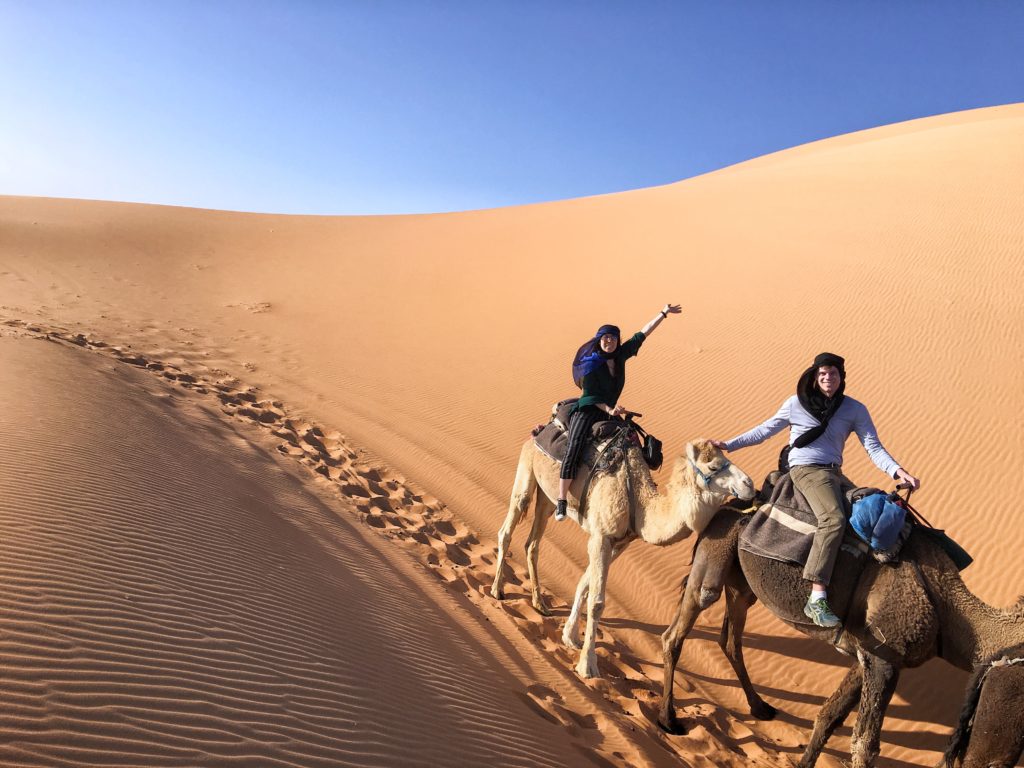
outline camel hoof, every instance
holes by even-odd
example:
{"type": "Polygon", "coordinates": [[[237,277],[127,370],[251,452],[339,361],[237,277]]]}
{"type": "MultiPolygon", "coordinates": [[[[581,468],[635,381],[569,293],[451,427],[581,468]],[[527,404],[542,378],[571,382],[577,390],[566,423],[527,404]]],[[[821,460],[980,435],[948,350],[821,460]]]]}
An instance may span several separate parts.
{"type": "Polygon", "coordinates": [[[498,600],[503,600],[504,598],[503,590],[501,588],[497,588],[493,587],[489,590],[492,597],[498,600]]]}
{"type": "Polygon", "coordinates": [[[596,661],[592,664],[588,664],[586,660],[581,660],[576,667],[576,671],[579,676],[584,679],[600,678],[600,673],[597,666],[596,661]]]}
{"type": "Polygon", "coordinates": [[[688,733],[688,728],[677,718],[673,715],[667,717],[663,716],[658,718],[657,723],[658,727],[664,732],[670,735],[683,736],[688,733]]]}
{"type": "Polygon", "coordinates": [[[778,711],[775,707],[761,700],[759,703],[751,706],[751,713],[757,720],[767,721],[774,720],[777,715],[778,711]]]}
{"type": "Polygon", "coordinates": [[[537,612],[544,617],[548,617],[552,615],[552,611],[551,610],[545,601],[542,600],[538,601],[533,601],[532,605],[537,612]]]}

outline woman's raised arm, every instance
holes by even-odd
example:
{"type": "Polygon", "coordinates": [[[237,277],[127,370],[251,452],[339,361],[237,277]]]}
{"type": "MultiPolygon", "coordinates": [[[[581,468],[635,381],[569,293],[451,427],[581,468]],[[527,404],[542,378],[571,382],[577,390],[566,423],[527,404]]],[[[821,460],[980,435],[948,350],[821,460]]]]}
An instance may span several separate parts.
{"type": "Polygon", "coordinates": [[[640,330],[647,338],[669,314],[674,314],[681,313],[681,305],[667,303],[651,321],[640,330]]]}

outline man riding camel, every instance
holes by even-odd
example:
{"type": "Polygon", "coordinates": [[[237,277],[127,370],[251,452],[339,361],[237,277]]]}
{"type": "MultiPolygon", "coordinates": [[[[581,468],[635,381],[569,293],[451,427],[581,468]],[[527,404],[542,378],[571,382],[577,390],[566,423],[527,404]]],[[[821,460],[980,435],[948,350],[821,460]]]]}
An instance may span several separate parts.
{"type": "Polygon", "coordinates": [[[817,626],[834,627],[841,622],[827,603],[827,588],[841,544],[846,523],[846,491],[855,486],[841,473],[844,444],[851,433],[856,433],[872,461],[886,474],[917,489],[920,482],[900,466],[882,446],[867,408],[860,402],[844,395],[846,374],[844,358],[830,353],[821,353],[800,377],[796,394],[788,398],[774,416],[758,426],[728,441],[711,441],[715,446],[727,451],[733,451],[760,443],[790,426],[788,458],[790,476],[796,489],[803,494],[817,518],[817,527],[803,575],[812,585],[810,597],[803,611],[817,626]]]}

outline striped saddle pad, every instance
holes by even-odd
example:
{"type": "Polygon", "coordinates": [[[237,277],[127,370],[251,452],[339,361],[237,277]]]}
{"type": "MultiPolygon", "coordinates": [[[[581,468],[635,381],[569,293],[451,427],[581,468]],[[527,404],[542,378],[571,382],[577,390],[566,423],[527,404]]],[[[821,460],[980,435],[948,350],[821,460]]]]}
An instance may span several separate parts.
{"type": "MultiPolygon", "coordinates": [[[[753,554],[803,566],[807,560],[817,525],[817,518],[804,497],[795,487],[789,475],[785,474],[777,481],[769,502],[761,506],[753,515],[740,536],[738,547],[753,554]]],[[[856,536],[851,527],[847,525],[842,547],[857,557],[869,550],[868,546],[856,536]]]]}

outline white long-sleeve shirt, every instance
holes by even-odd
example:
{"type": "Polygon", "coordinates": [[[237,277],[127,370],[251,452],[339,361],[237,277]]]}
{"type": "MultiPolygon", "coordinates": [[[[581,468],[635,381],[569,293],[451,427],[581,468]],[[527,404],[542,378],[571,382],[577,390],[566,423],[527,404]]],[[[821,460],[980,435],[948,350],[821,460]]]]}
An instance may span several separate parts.
{"type": "MultiPolygon", "coordinates": [[[[789,455],[790,467],[814,464],[842,464],[844,444],[851,433],[856,433],[871,459],[880,469],[892,478],[900,466],[885,449],[879,439],[874,425],[866,406],[846,395],[843,401],[830,420],[824,433],[810,444],[801,448],[792,448],[789,455]]],[[[785,401],[775,415],[756,427],[726,442],[725,449],[731,451],[758,444],[776,434],[786,427],[790,427],[789,441],[791,445],[800,436],[821,423],[801,405],[797,396],[793,395],[785,401]]]]}

